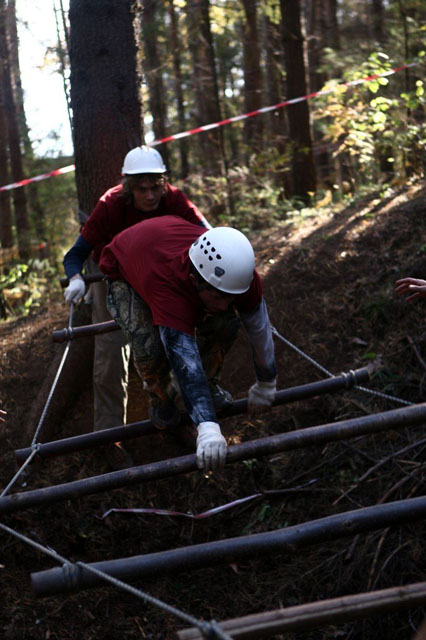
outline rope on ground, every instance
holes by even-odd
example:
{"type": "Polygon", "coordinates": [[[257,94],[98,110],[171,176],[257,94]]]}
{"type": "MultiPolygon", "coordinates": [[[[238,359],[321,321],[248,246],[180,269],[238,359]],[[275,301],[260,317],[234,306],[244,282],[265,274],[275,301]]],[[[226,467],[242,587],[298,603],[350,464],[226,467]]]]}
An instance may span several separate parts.
{"type": "MultiPolygon", "coordinates": [[[[41,446],[37,443],[37,439],[42,427],[52,398],[58,381],[67,357],[69,352],[72,338],[70,338],[66,346],[57,372],[41,416],[32,441],[31,444],[32,451],[26,460],[18,470],[7,486],[3,490],[0,495],[2,497],[6,495],[23,473],[26,467],[31,461],[41,446]]],[[[72,302],[71,304],[68,325],[68,330],[72,329],[72,322],[74,305],[72,302]]]]}
{"type": "Polygon", "coordinates": [[[97,575],[106,581],[123,590],[157,607],[174,616],[179,618],[184,622],[192,626],[196,626],[207,639],[232,640],[232,638],[222,630],[215,620],[201,621],[186,613],[150,595],[143,591],[132,586],[81,561],[73,563],[50,547],[45,546],[20,533],[4,524],[0,522],[0,529],[25,543],[44,554],[49,556],[58,563],[62,564],[67,573],[67,578],[72,583],[74,577],[77,573],[80,567],[97,575]]]}
{"type": "MultiPolygon", "coordinates": [[[[31,446],[33,446],[36,442],[44,421],[46,415],[54,392],[56,388],[57,383],[68,355],[72,339],[70,338],[65,348],[62,359],[60,364],[50,391],[44,408],[32,441],[31,446]]],[[[73,316],[74,304],[71,302],[70,311],[68,325],[68,330],[70,331],[72,327],[72,320],[73,316]]]]}
{"type": "MultiPolygon", "coordinates": [[[[199,629],[203,636],[208,639],[232,640],[231,636],[227,635],[215,620],[201,621],[186,613],[122,581],[80,561],[73,563],[59,554],[52,548],[46,547],[22,534],[1,523],[0,529],[17,538],[41,552],[53,558],[56,562],[61,563],[66,570],[71,582],[80,567],[95,574],[115,586],[151,604],[180,619],[186,623],[199,629]]],[[[36,454],[39,445],[36,443],[66,359],[68,355],[72,338],[72,329],[73,304],[71,304],[68,326],[70,338],[65,348],[64,353],[45,405],[31,444],[32,452],[24,463],[0,495],[4,496],[17,480],[25,468],[36,454]]],[[[334,375],[278,333],[275,327],[271,327],[272,333],[329,377],[334,375]]],[[[388,399],[408,405],[412,403],[378,392],[356,386],[354,388],[388,399]]]]}
{"type": "MultiPolygon", "coordinates": [[[[311,363],[311,364],[324,373],[329,377],[334,377],[334,375],[308,355],[280,334],[275,327],[271,326],[272,334],[276,336],[288,346],[311,363]]],[[[401,404],[409,406],[416,404],[406,400],[377,391],[373,390],[357,385],[356,384],[353,388],[375,396],[401,404]]]]}
{"type": "Polygon", "coordinates": [[[183,621],[192,624],[198,628],[206,638],[219,638],[222,640],[232,640],[232,638],[222,630],[214,620],[206,622],[195,619],[194,617],[148,594],[129,585],[114,577],[104,573],[91,566],[87,565],[83,562],[77,561],[75,564],[82,567],[94,573],[115,586],[122,589],[179,618],[183,621]]]}
{"type": "MultiPolygon", "coordinates": [[[[221,640],[232,640],[232,638],[222,630],[216,621],[201,621],[186,613],[158,599],[80,561],[73,563],[59,554],[52,548],[46,547],[22,534],[1,523],[0,529],[17,538],[41,552],[48,555],[66,568],[70,579],[78,572],[78,567],[82,567],[91,572],[96,574],[108,582],[179,618],[187,624],[197,627],[205,638],[213,640],[217,638],[221,640]]],[[[36,443],[61,373],[70,349],[72,338],[72,323],[74,304],[71,302],[68,326],[68,333],[70,337],[65,348],[63,355],[31,444],[32,452],[0,495],[1,497],[5,496],[18,479],[26,467],[37,453],[40,445],[36,443]]]]}
{"type": "Polygon", "coordinates": [[[18,470],[7,486],[3,490],[0,495],[0,497],[5,496],[12,487],[23,472],[26,466],[30,463],[33,458],[37,453],[41,445],[35,445],[32,449],[31,453],[20,468],[18,470]]]}

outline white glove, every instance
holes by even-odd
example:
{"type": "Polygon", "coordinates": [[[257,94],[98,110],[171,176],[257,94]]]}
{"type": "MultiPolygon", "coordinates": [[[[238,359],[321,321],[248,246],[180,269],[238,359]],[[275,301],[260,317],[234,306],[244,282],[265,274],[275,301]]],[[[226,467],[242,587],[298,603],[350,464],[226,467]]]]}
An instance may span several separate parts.
{"type": "Polygon", "coordinates": [[[275,398],[276,390],[276,379],[270,382],[266,382],[256,381],[256,383],[250,387],[248,394],[248,402],[249,412],[254,413],[259,413],[271,406],[275,398]]]}
{"type": "Polygon", "coordinates": [[[203,422],[198,425],[198,430],[196,458],[198,468],[207,471],[211,470],[214,471],[223,467],[225,463],[227,446],[226,441],[221,432],[219,425],[214,422],[203,422]]]}
{"type": "Polygon", "coordinates": [[[70,280],[70,282],[64,293],[64,297],[67,303],[72,303],[77,304],[80,299],[84,296],[85,292],[85,284],[83,279],[80,274],[75,274],[70,280]]]}

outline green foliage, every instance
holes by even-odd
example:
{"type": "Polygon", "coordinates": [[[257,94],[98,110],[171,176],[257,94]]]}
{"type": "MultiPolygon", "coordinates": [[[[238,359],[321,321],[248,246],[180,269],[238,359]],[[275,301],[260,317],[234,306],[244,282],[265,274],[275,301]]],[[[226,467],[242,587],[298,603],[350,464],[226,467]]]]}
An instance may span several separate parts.
{"type": "Polygon", "coordinates": [[[381,323],[383,324],[387,324],[391,316],[392,305],[392,301],[387,294],[380,294],[375,298],[367,302],[363,307],[363,312],[366,317],[370,319],[373,324],[381,323]]]}
{"type": "Polygon", "coordinates": [[[213,226],[224,224],[236,227],[245,232],[258,228],[264,228],[283,217],[287,211],[291,208],[289,203],[281,199],[282,190],[273,185],[273,180],[266,176],[261,180],[252,175],[248,167],[234,167],[230,172],[228,181],[223,177],[193,175],[185,184],[184,187],[194,200],[213,226]]]}
{"type": "Polygon", "coordinates": [[[281,513],[282,509],[281,506],[273,506],[269,503],[263,502],[250,520],[245,526],[242,531],[242,535],[247,535],[266,530],[279,529],[289,527],[289,522],[287,518],[283,518],[281,513]]]}
{"type": "Polygon", "coordinates": [[[28,314],[32,308],[38,307],[47,303],[57,295],[58,289],[55,284],[58,274],[57,269],[46,259],[31,259],[27,265],[19,263],[12,266],[4,273],[0,275],[0,319],[19,316],[28,314]]]}
{"type": "MultiPolygon", "coordinates": [[[[10,250],[15,259],[0,260],[0,319],[28,314],[31,309],[45,304],[61,292],[55,280],[63,273],[62,263],[63,255],[73,243],[78,235],[79,226],[77,220],[77,202],[74,172],[49,178],[28,186],[27,191],[28,212],[31,232],[30,259],[26,265],[16,260],[17,250],[10,250]]],[[[26,170],[28,175],[40,175],[73,163],[73,158],[26,158],[27,162],[26,170]]]]}
{"type": "Polygon", "coordinates": [[[302,208],[305,204],[295,199],[288,200],[284,196],[284,176],[288,169],[288,158],[284,155],[280,155],[276,149],[271,149],[252,156],[249,165],[234,166],[228,170],[228,177],[205,176],[198,174],[193,174],[183,183],[178,181],[177,185],[184,190],[204,213],[212,225],[225,224],[239,228],[242,232],[248,232],[252,230],[266,228],[272,224],[285,218],[296,209],[302,208]]]}
{"type": "Polygon", "coordinates": [[[281,18],[281,14],[280,7],[279,3],[274,0],[260,0],[260,7],[262,11],[263,11],[270,21],[276,24],[280,24],[281,18]]]}
{"type": "MultiPolygon", "coordinates": [[[[310,208],[304,202],[286,198],[284,185],[289,182],[291,146],[285,124],[278,144],[269,131],[265,138],[264,150],[253,155],[244,140],[244,123],[228,124],[222,130],[229,169],[226,177],[202,176],[203,158],[199,158],[199,138],[195,135],[187,140],[192,174],[181,186],[206,215],[212,224],[230,224],[247,232],[265,228],[285,218],[295,223],[310,216],[319,215],[339,199],[348,202],[382,183],[402,182],[409,176],[423,174],[426,142],[424,69],[425,65],[424,36],[424,2],[407,0],[403,3],[384,3],[384,37],[380,45],[373,39],[371,9],[364,3],[339,2],[338,17],[341,49],[321,48],[320,67],[308,70],[329,78],[325,86],[331,92],[308,102],[314,119],[315,141],[332,143],[332,157],[328,167],[322,168],[323,180],[310,208]],[[390,70],[402,64],[409,55],[418,65],[394,75],[390,70]],[[349,83],[360,81],[370,75],[370,81],[344,87],[342,80],[349,83]],[[288,152],[281,153],[284,142],[288,152]]],[[[241,36],[245,20],[243,4],[234,0],[212,0],[209,4],[210,24],[213,36],[220,106],[223,117],[235,116],[244,112],[244,59],[241,36]]],[[[79,232],[76,217],[77,204],[73,172],[36,183],[38,206],[29,189],[31,240],[36,247],[40,242],[48,244],[50,262],[57,267],[79,232]]],[[[170,41],[170,22],[166,3],[161,6],[157,22],[159,68],[163,74],[168,108],[168,134],[199,125],[194,86],[194,69],[188,40],[191,36],[186,19],[187,3],[183,0],[174,0],[180,42],[181,86],[185,108],[185,124],[180,120],[175,91],[173,58],[170,41]]],[[[259,0],[256,4],[265,84],[262,99],[264,107],[268,104],[264,18],[278,26],[282,20],[280,3],[276,0],[259,0]]],[[[73,162],[72,158],[32,158],[25,158],[26,175],[36,175],[73,162]]],[[[280,78],[278,94],[282,95],[285,70],[278,40],[274,44],[280,78]]],[[[171,170],[179,165],[179,143],[169,143],[171,170]]],[[[152,133],[149,123],[149,102],[147,94],[144,98],[147,133],[152,133]]],[[[261,115],[267,132],[267,116],[261,115]]]]}
{"type": "MultiPolygon", "coordinates": [[[[35,242],[43,242],[47,245],[51,262],[58,265],[62,262],[62,258],[65,252],[74,241],[78,234],[77,211],[78,206],[77,201],[74,172],[55,176],[36,183],[36,201],[31,191],[29,193],[29,213],[32,230],[32,237],[35,242]]],[[[28,170],[29,175],[37,175],[48,172],[61,166],[72,165],[73,158],[64,158],[44,158],[34,160],[28,170]]]]}
{"type": "MultiPolygon", "coordinates": [[[[423,81],[419,79],[415,81],[413,90],[399,93],[390,90],[388,77],[376,77],[382,74],[390,73],[395,64],[384,52],[372,52],[366,62],[345,73],[345,81],[356,82],[365,77],[371,77],[369,81],[355,87],[338,85],[337,81],[331,81],[324,86],[330,93],[321,99],[322,104],[317,108],[316,115],[319,120],[319,128],[326,138],[335,144],[334,156],[341,159],[348,158],[351,169],[351,177],[357,184],[378,180],[384,166],[392,169],[393,173],[406,174],[422,172],[421,158],[426,146],[426,127],[424,122],[425,98],[423,81]]],[[[415,70],[416,76],[421,74],[420,68],[415,70]]]]}

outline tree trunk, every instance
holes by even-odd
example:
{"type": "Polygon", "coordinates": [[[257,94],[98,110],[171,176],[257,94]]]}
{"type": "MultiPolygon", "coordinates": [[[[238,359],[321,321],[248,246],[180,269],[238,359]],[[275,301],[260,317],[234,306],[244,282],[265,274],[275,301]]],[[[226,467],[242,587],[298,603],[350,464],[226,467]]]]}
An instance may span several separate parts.
{"type": "MultiPolygon", "coordinates": [[[[76,164],[76,177],[79,205],[83,211],[90,212],[101,194],[119,181],[123,159],[129,149],[141,144],[142,121],[136,58],[136,50],[131,9],[132,0],[70,0],[70,34],[71,94],[76,164]]],[[[53,437],[55,429],[75,401],[90,382],[93,360],[93,340],[83,340],[84,345],[72,344],[43,427],[43,439],[53,437]]],[[[36,419],[40,418],[46,399],[62,357],[63,350],[59,348],[45,377],[44,383],[33,406],[24,431],[28,435],[36,419]]],[[[90,323],[90,317],[87,305],[79,305],[75,311],[73,319],[74,326],[90,323]]]]}
{"type": "Polygon", "coordinates": [[[323,71],[319,71],[322,61],[322,55],[324,43],[325,27],[325,7],[324,5],[327,0],[308,0],[309,9],[307,12],[306,27],[308,39],[308,43],[307,47],[308,53],[309,82],[311,91],[317,91],[321,89],[325,82],[326,78],[323,71]]]}
{"type": "Polygon", "coordinates": [[[21,80],[19,60],[19,48],[16,18],[16,5],[15,0],[8,0],[7,9],[7,26],[9,49],[9,58],[13,92],[16,104],[16,110],[20,134],[26,154],[32,155],[32,150],[24,108],[24,97],[21,80]]]}
{"type": "MultiPolygon", "coordinates": [[[[7,8],[8,16],[9,50],[10,65],[12,82],[13,93],[15,101],[20,139],[23,144],[25,154],[23,158],[23,164],[27,175],[31,174],[32,164],[34,159],[34,155],[25,113],[24,102],[24,93],[22,87],[19,59],[19,47],[16,16],[16,5],[15,0],[9,0],[7,8]]],[[[33,225],[37,235],[38,240],[46,240],[45,213],[38,196],[38,188],[36,183],[30,183],[28,186],[29,205],[32,216],[33,225]]]]}
{"type": "MultiPolygon", "coordinates": [[[[173,61],[174,77],[174,81],[179,128],[181,132],[185,131],[186,127],[183,89],[182,84],[181,55],[180,57],[181,45],[178,35],[177,17],[173,0],[168,0],[168,9],[170,21],[170,48],[173,61]]],[[[188,147],[186,139],[179,140],[180,168],[180,177],[185,178],[189,175],[188,147]]]]}
{"type": "MultiPolygon", "coordinates": [[[[158,38],[159,26],[160,22],[158,17],[162,8],[158,0],[142,0],[143,7],[141,25],[144,48],[144,61],[143,65],[146,75],[149,92],[149,102],[151,114],[153,118],[153,131],[156,139],[161,139],[167,136],[166,126],[167,114],[165,95],[166,94],[162,76],[162,69],[161,56],[159,52],[158,38]]],[[[167,144],[164,144],[157,147],[162,156],[167,167],[170,168],[170,161],[167,144]]],[[[162,21],[165,16],[161,15],[162,21]]]]}
{"type": "MultiPolygon", "coordinates": [[[[74,407],[83,392],[91,388],[91,375],[93,363],[94,342],[93,338],[73,341],[66,357],[52,398],[44,417],[43,424],[40,434],[40,441],[44,442],[57,439],[60,433],[60,425],[74,407]]],[[[47,370],[43,372],[40,388],[22,427],[21,440],[26,445],[34,437],[35,428],[39,423],[45,409],[46,403],[65,353],[66,345],[55,345],[52,360],[47,370]]],[[[91,322],[90,314],[88,305],[80,305],[74,310],[73,325],[78,326],[91,322]]]]}
{"type": "Polygon", "coordinates": [[[141,144],[142,134],[141,99],[139,89],[139,77],[136,60],[136,45],[133,27],[132,0],[70,0],[70,14],[71,103],[73,114],[73,122],[77,189],[79,204],[82,210],[89,213],[105,190],[119,182],[124,155],[132,148],[141,144]]]}
{"type": "MultiPolygon", "coordinates": [[[[15,183],[23,180],[24,176],[21,153],[19,127],[17,110],[12,88],[10,57],[7,33],[7,8],[5,0],[0,0],[0,57],[2,61],[3,73],[3,91],[6,115],[8,123],[8,136],[11,170],[12,178],[15,183]]],[[[24,186],[13,190],[13,197],[19,256],[21,260],[27,261],[30,254],[30,238],[26,195],[24,186]]]]}
{"type": "Polygon", "coordinates": [[[384,42],[385,38],[385,30],[384,15],[383,0],[372,0],[372,34],[375,40],[379,43],[384,42]]]}
{"type": "MultiPolygon", "coordinates": [[[[309,201],[310,193],[314,193],[316,189],[316,175],[313,154],[310,115],[308,100],[303,101],[287,106],[290,138],[292,149],[292,169],[293,195],[299,197],[304,201],[309,201]]],[[[288,100],[301,97],[309,93],[306,79],[306,71],[303,33],[302,29],[300,7],[300,0],[280,0],[283,28],[283,35],[287,81],[288,100]]]]}
{"type": "MultiPolygon", "coordinates": [[[[8,130],[4,99],[4,77],[4,69],[2,64],[0,67],[0,185],[2,186],[9,183],[8,154],[8,130]]],[[[12,221],[12,217],[10,197],[10,191],[0,191],[0,243],[2,248],[9,248],[13,246],[12,221]]]]}
{"type": "Polygon", "coordinates": [[[60,8],[57,9],[54,1],[54,9],[57,37],[57,53],[59,61],[59,71],[62,78],[64,94],[67,108],[67,112],[70,129],[72,134],[72,121],[70,99],[69,80],[67,76],[67,70],[69,66],[69,35],[62,0],[60,0],[60,8]]]}
{"type": "Polygon", "coordinates": [[[328,29],[327,46],[339,51],[341,47],[340,40],[340,34],[339,25],[337,17],[337,0],[328,0],[328,29]]]}
{"type": "MultiPolygon", "coordinates": [[[[215,62],[209,15],[209,0],[187,0],[186,7],[186,12],[188,28],[188,39],[193,65],[193,76],[195,95],[197,120],[196,126],[212,123],[221,120],[215,62]]],[[[200,167],[206,173],[222,176],[225,172],[225,167],[222,132],[220,128],[198,135],[199,148],[201,152],[200,167]]]]}
{"type": "MultiPolygon", "coordinates": [[[[262,77],[260,63],[260,52],[257,21],[257,4],[256,0],[241,0],[245,14],[245,22],[243,26],[243,48],[244,94],[244,107],[246,113],[258,110],[262,105],[262,77]]],[[[249,158],[253,151],[260,151],[262,146],[263,123],[262,116],[258,115],[247,119],[244,124],[245,144],[246,142],[249,158]]]]}
{"type": "MultiPolygon", "coordinates": [[[[4,43],[0,43],[0,144],[0,186],[7,185],[10,181],[8,154],[8,124],[6,110],[4,90],[5,84],[5,72],[4,57],[6,54],[4,43]]],[[[9,248],[13,246],[12,222],[12,217],[10,195],[10,191],[0,191],[0,243],[2,248],[9,248]]]]}
{"type": "MultiPolygon", "coordinates": [[[[281,77],[281,71],[284,65],[282,53],[282,45],[278,25],[270,20],[268,16],[264,14],[263,19],[263,30],[264,48],[266,55],[266,89],[268,105],[278,104],[283,101],[283,85],[281,77]]],[[[281,108],[274,111],[269,114],[269,134],[270,140],[269,147],[278,151],[279,157],[274,170],[274,180],[277,185],[281,185],[286,194],[291,192],[291,186],[289,182],[289,176],[284,159],[284,155],[286,151],[288,136],[285,113],[285,109],[281,108]]]]}

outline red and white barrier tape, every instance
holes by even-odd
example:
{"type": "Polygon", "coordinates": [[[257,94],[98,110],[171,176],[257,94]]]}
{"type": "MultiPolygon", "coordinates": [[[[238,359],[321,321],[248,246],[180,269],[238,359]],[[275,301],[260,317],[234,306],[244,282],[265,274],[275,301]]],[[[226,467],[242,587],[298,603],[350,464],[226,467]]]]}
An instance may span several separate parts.
{"type": "Polygon", "coordinates": [[[224,505],[219,506],[198,514],[194,514],[169,510],[154,508],[111,508],[102,515],[102,520],[112,513],[125,513],[149,515],[156,515],[185,517],[192,519],[202,519],[219,513],[233,507],[263,496],[265,494],[254,494],[243,498],[239,499],[224,505]]]}
{"type": "Polygon", "coordinates": [[[45,173],[40,175],[7,185],[0,187],[0,191],[10,190],[15,188],[24,186],[30,183],[39,181],[58,175],[67,173],[75,170],[75,165],[68,165],[68,166],[45,173]]]}
{"type": "MultiPolygon", "coordinates": [[[[409,63],[380,74],[374,74],[364,78],[339,84],[332,88],[315,92],[299,97],[233,117],[176,134],[151,142],[148,146],[157,146],[164,143],[193,135],[197,133],[209,131],[216,128],[262,114],[300,102],[335,92],[337,88],[343,86],[345,87],[354,86],[380,78],[392,75],[400,71],[417,65],[419,63],[409,63]]],[[[0,187],[0,192],[24,186],[32,182],[40,181],[54,176],[70,172],[75,170],[75,165],[68,165],[68,166],[31,178],[0,187]]]]}
{"type": "Polygon", "coordinates": [[[112,513],[124,513],[150,515],[175,516],[193,519],[203,519],[222,512],[226,510],[253,500],[259,498],[265,498],[278,495],[288,494],[304,490],[311,485],[316,483],[318,479],[312,479],[302,485],[292,488],[277,490],[267,490],[261,493],[253,494],[213,508],[201,513],[195,515],[187,512],[182,512],[153,508],[111,508],[102,515],[99,519],[104,519],[112,513]]]}
{"type": "Polygon", "coordinates": [[[417,63],[411,63],[390,70],[380,74],[374,74],[364,78],[339,84],[336,87],[311,93],[304,96],[292,99],[270,106],[256,110],[237,116],[225,119],[221,121],[195,128],[188,131],[169,136],[149,143],[149,146],[156,146],[163,143],[183,138],[192,135],[196,133],[208,131],[226,124],[240,121],[256,115],[263,114],[283,107],[314,98],[332,93],[336,91],[338,87],[345,86],[354,86],[383,77],[389,76],[407,68],[412,67],[417,65],[417,63]]]}

